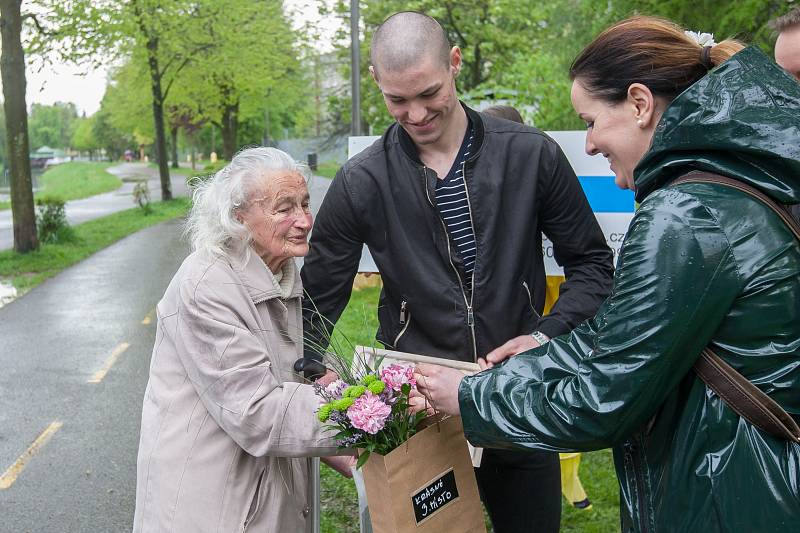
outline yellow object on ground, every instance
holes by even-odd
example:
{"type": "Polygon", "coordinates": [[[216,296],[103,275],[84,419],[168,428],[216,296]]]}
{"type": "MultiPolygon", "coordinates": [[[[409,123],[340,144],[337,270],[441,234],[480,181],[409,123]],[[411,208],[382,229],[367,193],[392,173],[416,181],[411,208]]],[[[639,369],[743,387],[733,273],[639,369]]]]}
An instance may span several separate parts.
{"type": "Polygon", "coordinates": [[[579,478],[578,473],[581,455],[580,453],[560,453],[561,478],[562,492],[564,496],[574,507],[585,510],[591,509],[592,505],[586,494],[579,478]]]}
{"type": "MultiPolygon", "coordinates": [[[[581,509],[591,509],[591,503],[586,494],[578,475],[581,453],[560,453],[562,495],[575,507],[581,509]]],[[[548,313],[559,296],[559,290],[561,283],[565,280],[564,276],[547,276],[546,289],[546,296],[544,308],[544,312],[548,313]]]]}

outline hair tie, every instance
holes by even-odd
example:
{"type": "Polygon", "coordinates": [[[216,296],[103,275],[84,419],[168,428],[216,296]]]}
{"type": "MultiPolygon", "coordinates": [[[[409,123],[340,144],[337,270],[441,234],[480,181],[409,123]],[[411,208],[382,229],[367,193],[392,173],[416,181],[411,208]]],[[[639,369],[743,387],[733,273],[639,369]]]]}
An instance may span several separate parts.
{"type": "Polygon", "coordinates": [[[700,62],[706,70],[711,70],[714,66],[710,56],[710,51],[711,53],[712,46],[704,46],[701,51],[700,62]]]}

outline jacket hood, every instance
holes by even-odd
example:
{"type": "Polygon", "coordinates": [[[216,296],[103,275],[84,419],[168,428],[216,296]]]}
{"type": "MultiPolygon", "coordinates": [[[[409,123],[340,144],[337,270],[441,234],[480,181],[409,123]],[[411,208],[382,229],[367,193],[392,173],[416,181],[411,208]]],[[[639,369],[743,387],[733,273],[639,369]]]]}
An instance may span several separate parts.
{"type": "Polygon", "coordinates": [[[639,203],[650,193],[693,169],[722,174],[742,181],[762,191],[780,203],[789,204],[800,203],[800,85],[756,47],[748,47],[738,53],[681,93],[666,109],[656,129],[651,147],[635,169],[636,199],[639,203]]]}

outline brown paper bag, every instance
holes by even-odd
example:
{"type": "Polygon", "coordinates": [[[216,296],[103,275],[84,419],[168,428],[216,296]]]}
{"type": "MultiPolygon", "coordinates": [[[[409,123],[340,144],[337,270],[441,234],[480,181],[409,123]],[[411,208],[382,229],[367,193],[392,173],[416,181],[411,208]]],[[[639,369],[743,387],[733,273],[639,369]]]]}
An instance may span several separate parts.
{"type": "Polygon", "coordinates": [[[471,460],[467,448],[460,417],[452,417],[433,424],[418,432],[405,443],[385,456],[373,453],[363,467],[367,498],[374,533],[443,533],[447,532],[468,533],[486,533],[484,518],[471,460]]]}

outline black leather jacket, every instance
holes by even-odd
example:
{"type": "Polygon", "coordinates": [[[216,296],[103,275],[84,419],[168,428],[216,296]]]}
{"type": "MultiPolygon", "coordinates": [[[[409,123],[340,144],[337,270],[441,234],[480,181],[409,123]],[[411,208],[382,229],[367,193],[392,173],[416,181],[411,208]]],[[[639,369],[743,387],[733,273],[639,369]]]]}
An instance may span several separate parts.
{"type": "Polygon", "coordinates": [[[348,301],[364,243],[368,246],[384,281],[378,310],[379,324],[377,339],[386,346],[398,350],[473,362],[510,338],[538,329],[551,337],[566,333],[593,314],[611,290],[612,254],[573,171],[557,144],[539,130],[477,113],[464,106],[475,128],[477,148],[465,164],[464,172],[477,246],[472,293],[465,290],[463,270],[435,205],[436,174],[422,163],[411,140],[399,124],[393,124],[376,143],[348,161],[337,173],[318,212],[302,274],[306,297],[304,304],[305,335],[315,344],[326,345],[319,329],[336,322],[348,301]],[[545,277],[541,241],[542,231],[553,241],[556,260],[565,268],[566,281],[561,287],[560,297],[549,315],[541,317],[545,296],[545,277]]]}

